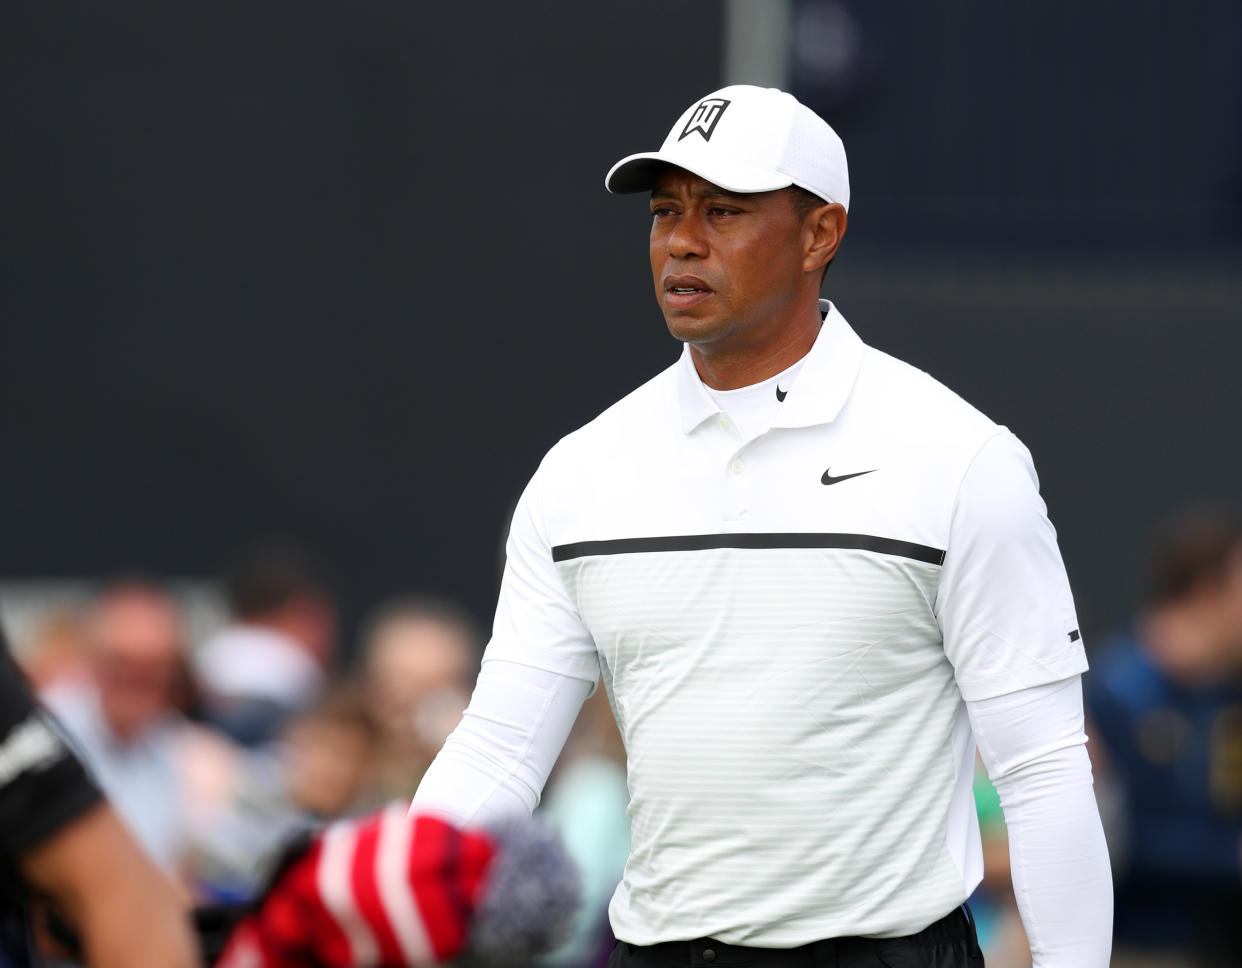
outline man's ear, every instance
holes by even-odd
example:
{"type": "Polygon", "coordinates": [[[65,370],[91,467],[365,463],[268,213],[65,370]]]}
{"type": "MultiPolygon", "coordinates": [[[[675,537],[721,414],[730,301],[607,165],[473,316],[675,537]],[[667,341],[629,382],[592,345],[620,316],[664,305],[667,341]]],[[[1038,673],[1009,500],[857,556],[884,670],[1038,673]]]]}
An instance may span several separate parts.
{"type": "Polygon", "coordinates": [[[804,222],[804,271],[809,272],[820,270],[834,257],[845,233],[848,219],[845,208],[841,204],[833,203],[820,206],[808,213],[804,222]]]}

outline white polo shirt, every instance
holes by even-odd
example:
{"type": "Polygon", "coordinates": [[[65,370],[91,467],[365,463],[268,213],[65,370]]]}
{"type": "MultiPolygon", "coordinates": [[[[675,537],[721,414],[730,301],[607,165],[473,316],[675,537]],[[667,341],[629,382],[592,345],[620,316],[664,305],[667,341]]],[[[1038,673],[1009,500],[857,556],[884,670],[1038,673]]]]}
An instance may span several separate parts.
{"type": "Polygon", "coordinates": [[[825,301],[826,322],[766,429],[745,440],[700,381],[687,349],[679,361],[550,450],[515,510],[493,637],[485,655],[593,682],[601,672],[627,748],[632,852],[609,912],[617,938],[637,944],[710,936],[731,943],[778,948],[849,935],[898,936],[918,931],[962,902],[980,880],[982,867],[971,787],[974,745],[963,704],[1073,677],[1087,668],[1068,583],[1027,450],[1015,438],[927,375],[862,343],[838,311],[825,301]]]}

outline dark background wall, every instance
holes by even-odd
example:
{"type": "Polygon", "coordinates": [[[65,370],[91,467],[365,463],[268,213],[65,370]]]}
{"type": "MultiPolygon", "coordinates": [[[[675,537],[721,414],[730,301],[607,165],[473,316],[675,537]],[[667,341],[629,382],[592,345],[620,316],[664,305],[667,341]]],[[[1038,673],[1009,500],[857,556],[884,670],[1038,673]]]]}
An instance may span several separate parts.
{"type": "MultiPolygon", "coordinates": [[[[680,109],[720,83],[721,5],[707,2],[409,4],[270,0],[189,5],[121,0],[108,4],[10,2],[0,12],[0,169],[5,177],[0,407],[5,455],[0,576],[87,576],[135,567],[176,575],[207,575],[256,534],[293,533],[317,547],[339,572],[351,616],[396,590],[435,589],[490,614],[505,514],[546,447],[675,357],[646,279],[644,202],[605,194],[601,177],[619,155],[656,146],[680,109]]],[[[791,83],[839,127],[850,153],[854,190],[850,238],[826,289],[869,341],[928,369],[1020,434],[1034,451],[1088,629],[1106,624],[1125,611],[1134,556],[1149,525],[1176,503],[1242,494],[1242,459],[1236,446],[1242,109],[1236,4],[1099,3],[1072,22],[979,2],[932,7],[912,0],[892,4],[797,3],[791,83]]]]}

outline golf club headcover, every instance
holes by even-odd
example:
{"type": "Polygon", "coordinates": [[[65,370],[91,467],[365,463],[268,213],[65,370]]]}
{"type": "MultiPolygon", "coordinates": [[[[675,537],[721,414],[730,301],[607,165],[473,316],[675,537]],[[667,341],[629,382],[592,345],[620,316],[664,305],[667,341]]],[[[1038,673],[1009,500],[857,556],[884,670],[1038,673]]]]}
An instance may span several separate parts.
{"type": "Polygon", "coordinates": [[[372,815],[332,824],[287,852],[256,907],[233,929],[215,968],[421,968],[462,958],[475,965],[517,965],[561,942],[578,903],[578,873],[554,833],[528,817],[491,831],[464,831],[434,815],[407,814],[408,805],[396,802],[372,815]]]}

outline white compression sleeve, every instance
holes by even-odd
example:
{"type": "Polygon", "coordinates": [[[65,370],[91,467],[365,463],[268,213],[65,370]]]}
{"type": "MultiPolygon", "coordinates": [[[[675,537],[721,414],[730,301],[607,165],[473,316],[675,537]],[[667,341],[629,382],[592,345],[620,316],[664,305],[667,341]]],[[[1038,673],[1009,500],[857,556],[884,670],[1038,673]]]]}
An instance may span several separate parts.
{"type": "Polygon", "coordinates": [[[1033,968],[1106,968],[1110,957],[1113,904],[1111,870],[1092,785],[1091,765],[1086,751],[1080,676],[1026,689],[999,697],[966,703],[981,755],[1000,796],[1008,832],[1014,891],[1031,950],[1033,968]]]}
{"type": "Polygon", "coordinates": [[[410,809],[438,813],[460,825],[484,825],[514,814],[530,814],[538,803],[541,790],[594,683],[503,660],[484,661],[468,709],[421,781],[410,809]]]}

